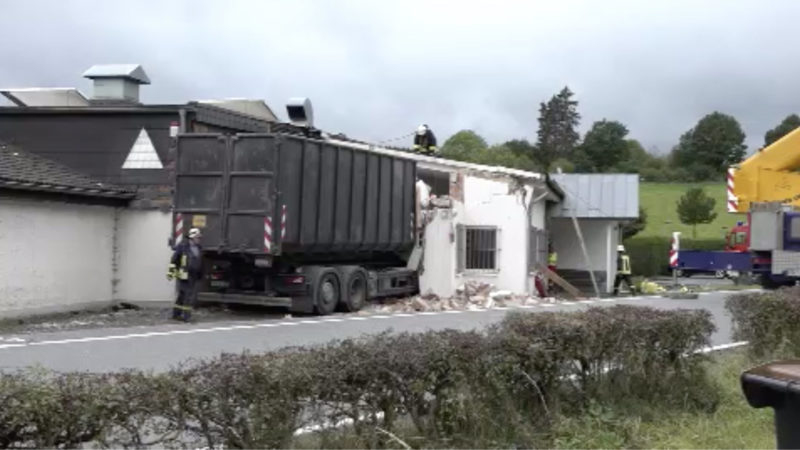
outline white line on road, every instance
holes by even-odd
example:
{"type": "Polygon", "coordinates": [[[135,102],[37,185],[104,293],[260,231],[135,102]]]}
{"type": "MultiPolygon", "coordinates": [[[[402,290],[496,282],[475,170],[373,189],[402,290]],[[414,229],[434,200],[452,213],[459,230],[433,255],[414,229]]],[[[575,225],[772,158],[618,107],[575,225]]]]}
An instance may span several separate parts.
{"type": "Polygon", "coordinates": [[[740,347],[748,345],[749,341],[740,341],[731,343],[708,347],[699,350],[697,353],[706,353],[740,347]]]}
{"type": "Polygon", "coordinates": [[[560,303],[560,304],[566,306],[573,306],[577,304],[577,302],[571,301],[565,301],[560,303]]]}
{"type": "Polygon", "coordinates": [[[322,322],[343,322],[344,320],[345,319],[333,318],[329,318],[327,319],[323,319],[322,322]]]}
{"type": "Polygon", "coordinates": [[[457,310],[446,310],[448,311],[443,311],[444,313],[451,314],[460,314],[464,312],[465,311],[457,310]]]}
{"type": "Polygon", "coordinates": [[[553,307],[557,306],[554,304],[546,303],[541,305],[543,307],[553,307]]]}
{"type": "Polygon", "coordinates": [[[598,301],[603,302],[614,302],[617,300],[614,298],[604,298],[606,299],[601,299],[598,301]]]}
{"type": "Polygon", "coordinates": [[[392,317],[393,316],[385,315],[373,315],[368,318],[375,319],[387,319],[392,317]]]}
{"type": "Polygon", "coordinates": [[[351,317],[346,320],[361,321],[369,320],[365,317],[351,317]]]}
{"type": "Polygon", "coordinates": [[[415,314],[405,313],[397,313],[399,314],[394,314],[393,317],[413,317],[414,315],[415,314]]]}
{"type": "Polygon", "coordinates": [[[586,304],[591,304],[595,303],[595,300],[582,300],[577,303],[586,304]]]}

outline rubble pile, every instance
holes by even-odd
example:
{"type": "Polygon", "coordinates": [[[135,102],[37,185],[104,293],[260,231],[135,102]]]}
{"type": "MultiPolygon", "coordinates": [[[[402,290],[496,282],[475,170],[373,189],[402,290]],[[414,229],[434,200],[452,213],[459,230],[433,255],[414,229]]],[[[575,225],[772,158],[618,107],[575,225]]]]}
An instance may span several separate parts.
{"type": "Polygon", "coordinates": [[[468,310],[489,309],[499,307],[527,305],[542,303],[555,303],[556,299],[552,298],[540,299],[524,295],[514,294],[510,291],[496,290],[494,285],[482,282],[468,282],[458,288],[454,296],[442,298],[433,294],[423,294],[407,298],[391,299],[375,303],[364,313],[428,312],[455,310],[468,310]]]}

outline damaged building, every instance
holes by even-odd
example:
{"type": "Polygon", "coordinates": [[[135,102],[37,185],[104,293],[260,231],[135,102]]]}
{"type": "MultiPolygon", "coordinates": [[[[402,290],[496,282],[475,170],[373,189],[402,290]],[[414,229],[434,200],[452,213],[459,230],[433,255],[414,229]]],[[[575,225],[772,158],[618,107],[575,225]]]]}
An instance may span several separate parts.
{"type": "Polygon", "coordinates": [[[420,291],[447,297],[468,281],[483,282],[514,293],[535,294],[534,277],[546,263],[549,242],[559,255],[558,273],[588,295],[594,295],[593,277],[599,294],[610,292],[616,267],[615,250],[620,237],[620,225],[638,216],[638,176],[630,175],[543,174],[419,155],[398,149],[377,147],[316,131],[306,123],[282,123],[263,100],[239,99],[196,101],[183,104],[145,105],[139,99],[139,88],[152,82],[140,65],[104,65],[92,67],[83,75],[94,82],[90,97],[73,88],[36,88],[0,89],[15,106],[0,107],[0,165],[0,251],[0,316],[56,311],[115,302],[171,301],[175,291],[163,275],[171,250],[167,242],[173,233],[172,200],[175,137],[180,133],[296,133],[342,145],[416,161],[418,178],[428,187],[416,216],[425,242],[420,256],[420,291]],[[44,245],[54,239],[71,243],[64,247],[44,245]],[[26,257],[27,252],[35,252],[38,257],[26,257]],[[48,252],[59,255],[41,259],[48,252]]]}

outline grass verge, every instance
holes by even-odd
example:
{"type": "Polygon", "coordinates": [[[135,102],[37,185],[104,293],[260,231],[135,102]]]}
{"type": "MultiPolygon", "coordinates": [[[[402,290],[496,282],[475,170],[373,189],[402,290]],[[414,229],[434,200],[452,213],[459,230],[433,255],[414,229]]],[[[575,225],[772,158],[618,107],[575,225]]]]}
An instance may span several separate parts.
{"type": "Polygon", "coordinates": [[[647,211],[648,221],[646,228],[637,236],[648,237],[646,236],[669,237],[673,231],[683,232],[682,236],[686,238],[692,238],[692,227],[681,223],[676,210],[677,203],[681,196],[691,187],[703,187],[708,195],[716,199],[715,210],[717,217],[713,222],[697,226],[697,239],[722,239],[726,230],[735,225],[737,221],[745,220],[742,215],[729,214],[726,209],[726,190],[724,183],[699,183],[695,184],[681,183],[640,183],[640,204],[647,211]]]}
{"type": "Polygon", "coordinates": [[[607,409],[596,406],[579,419],[563,419],[557,429],[554,439],[554,447],[563,448],[775,448],[772,409],[753,409],[746,402],[740,388],[739,375],[750,366],[743,351],[729,351],[713,356],[708,369],[721,390],[720,404],[714,413],[688,413],[660,414],[656,412],[638,412],[607,409]]]}

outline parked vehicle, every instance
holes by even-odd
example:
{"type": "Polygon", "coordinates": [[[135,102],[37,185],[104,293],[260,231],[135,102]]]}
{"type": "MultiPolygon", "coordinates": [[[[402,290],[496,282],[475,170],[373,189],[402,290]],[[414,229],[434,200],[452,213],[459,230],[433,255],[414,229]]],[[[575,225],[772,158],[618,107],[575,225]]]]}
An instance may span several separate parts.
{"type": "Polygon", "coordinates": [[[375,297],[412,294],[418,289],[416,270],[406,267],[416,239],[415,198],[416,163],[412,160],[397,158],[302,136],[278,134],[187,134],[178,136],[174,204],[175,239],[181,239],[184,227],[203,228],[204,265],[208,278],[197,298],[203,302],[240,303],[287,307],[296,312],[331,314],[336,308],[356,312],[368,300],[375,297]]]}

